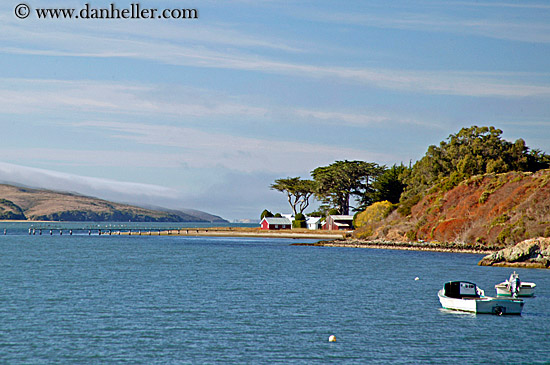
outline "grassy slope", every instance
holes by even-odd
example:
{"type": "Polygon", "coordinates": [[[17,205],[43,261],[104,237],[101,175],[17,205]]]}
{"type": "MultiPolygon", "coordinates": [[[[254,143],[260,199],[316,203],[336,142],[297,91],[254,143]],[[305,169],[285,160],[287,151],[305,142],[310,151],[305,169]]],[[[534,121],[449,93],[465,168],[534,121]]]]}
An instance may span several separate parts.
{"type": "Polygon", "coordinates": [[[26,218],[21,208],[12,202],[8,200],[4,199],[0,199],[0,219],[11,220],[25,220],[26,218]]]}
{"type": "Polygon", "coordinates": [[[534,237],[550,237],[550,170],[543,170],[533,174],[513,172],[504,174],[491,174],[473,177],[448,191],[431,191],[413,207],[408,217],[402,217],[396,210],[383,221],[370,228],[375,232],[369,236],[365,236],[366,228],[356,230],[356,237],[371,239],[387,239],[401,241],[421,240],[447,242],[456,242],[470,244],[479,243],[493,248],[507,246],[534,237]]]}

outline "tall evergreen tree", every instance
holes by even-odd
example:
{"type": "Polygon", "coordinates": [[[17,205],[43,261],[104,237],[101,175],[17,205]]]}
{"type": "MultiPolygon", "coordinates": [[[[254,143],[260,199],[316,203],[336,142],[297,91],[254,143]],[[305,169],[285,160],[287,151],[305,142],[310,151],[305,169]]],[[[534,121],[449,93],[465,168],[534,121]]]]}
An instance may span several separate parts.
{"type": "Polygon", "coordinates": [[[310,180],[303,180],[298,177],[276,179],[275,182],[271,185],[271,189],[277,190],[286,194],[290,205],[295,217],[299,213],[303,213],[305,209],[309,206],[309,200],[316,190],[316,185],[314,181],[310,180]]]}
{"type": "Polygon", "coordinates": [[[361,201],[361,205],[367,205],[371,202],[373,190],[372,184],[375,178],[382,172],[383,168],[376,164],[362,161],[337,161],[330,165],[323,167],[319,167],[312,171],[312,176],[318,185],[318,189],[316,193],[317,198],[324,203],[336,208],[340,214],[348,215],[350,210],[350,197],[358,197],[361,201]]]}
{"type": "Polygon", "coordinates": [[[374,190],[373,197],[374,202],[386,201],[386,200],[394,204],[398,203],[401,195],[406,185],[403,180],[404,179],[404,175],[408,168],[402,164],[400,165],[393,165],[390,169],[385,169],[372,185],[374,190]]]}

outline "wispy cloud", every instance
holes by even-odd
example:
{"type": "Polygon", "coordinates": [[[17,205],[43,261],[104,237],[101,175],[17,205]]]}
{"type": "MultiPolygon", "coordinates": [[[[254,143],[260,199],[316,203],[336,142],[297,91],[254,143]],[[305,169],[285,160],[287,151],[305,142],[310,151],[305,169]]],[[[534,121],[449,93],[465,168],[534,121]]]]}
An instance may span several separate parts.
{"type": "MultiPolygon", "coordinates": [[[[430,71],[319,65],[288,60],[287,53],[293,51],[275,45],[277,56],[267,56],[257,51],[259,44],[271,45],[279,43],[259,38],[248,39],[244,34],[237,37],[239,44],[233,46],[229,40],[235,38],[220,31],[198,30],[204,33],[192,41],[186,42],[174,37],[173,33],[154,28],[145,36],[142,28],[121,27],[121,33],[110,33],[113,29],[98,31],[79,26],[77,30],[64,23],[58,27],[40,27],[4,19],[6,23],[0,23],[0,38],[3,44],[0,48],[2,53],[72,57],[125,58],[145,60],[171,65],[246,71],[286,75],[303,78],[336,80],[340,82],[411,93],[499,97],[550,96],[550,87],[542,84],[512,79],[506,74],[481,74],[474,72],[457,72],[452,70],[430,71]],[[209,38],[211,42],[201,42],[209,38]]],[[[331,14],[327,21],[352,23],[383,27],[394,27],[402,29],[427,29],[440,32],[456,30],[490,34],[494,37],[515,38],[550,43],[550,25],[535,23],[524,24],[504,23],[474,19],[470,20],[436,19],[427,15],[417,14],[388,17],[371,15],[331,14]]],[[[107,27],[116,29],[119,25],[115,22],[107,27]]]]}
{"type": "Polygon", "coordinates": [[[237,171],[249,172],[256,171],[265,171],[288,174],[303,171],[308,171],[311,167],[333,162],[340,159],[358,159],[376,161],[393,161],[395,157],[387,154],[358,149],[304,142],[293,142],[270,139],[265,139],[237,136],[224,133],[212,133],[193,128],[140,123],[100,122],[83,122],[73,125],[79,128],[85,128],[104,129],[111,138],[129,140],[139,144],[179,148],[178,153],[181,164],[194,168],[210,168],[221,167],[237,171]],[[299,160],[294,156],[300,156],[299,160]]]}
{"type": "MultiPolygon", "coordinates": [[[[12,16],[13,8],[0,6],[0,10],[4,10],[0,16],[0,39],[17,43],[23,40],[26,44],[43,45],[50,45],[55,44],[60,47],[73,46],[72,40],[76,37],[89,41],[100,38],[112,42],[116,41],[121,46],[126,42],[133,43],[138,40],[172,42],[183,43],[188,45],[219,46],[230,48],[247,48],[275,50],[293,53],[304,53],[305,44],[298,39],[291,42],[287,39],[281,39],[274,36],[261,36],[238,30],[241,26],[236,23],[218,23],[209,21],[207,25],[202,23],[186,24],[179,22],[141,21],[138,26],[128,26],[128,21],[121,21],[113,20],[106,22],[102,22],[100,28],[97,22],[90,22],[70,20],[40,20],[29,18],[24,20],[20,20],[12,16]]],[[[86,50],[86,45],[82,44],[79,49],[86,50]]]]}
{"type": "Polygon", "coordinates": [[[337,120],[342,122],[346,124],[355,125],[363,125],[376,124],[386,122],[390,120],[390,118],[386,116],[351,113],[333,112],[316,110],[300,109],[295,110],[297,116],[308,118],[312,118],[320,120],[329,120],[327,121],[337,120]]]}
{"type": "Polygon", "coordinates": [[[397,8],[390,14],[378,11],[357,13],[333,12],[329,14],[321,12],[310,12],[307,17],[323,22],[387,29],[396,29],[413,31],[460,34],[470,36],[480,36],[489,38],[516,41],[530,43],[550,43],[550,25],[540,14],[534,13],[533,20],[529,22],[525,21],[518,21],[515,15],[497,16],[490,12],[480,14],[472,11],[464,13],[467,6],[472,7],[518,8],[544,11],[550,9],[548,5],[495,3],[448,3],[438,2],[427,7],[423,12],[416,9],[397,8]],[[455,15],[453,11],[453,5],[460,10],[460,16],[455,15]]]}
{"type": "Polygon", "coordinates": [[[229,95],[205,89],[198,89],[172,85],[110,82],[83,80],[68,81],[27,79],[0,79],[0,109],[2,113],[30,115],[35,114],[41,115],[46,112],[73,111],[78,112],[81,119],[90,119],[90,115],[125,115],[145,117],[163,120],[187,117],[192,120],[197,119],[227,117],[255,120],[268,118],[279,112],[297,116],[301,123],[315,122],[320,120],[329,123],[343,124],[361,127],[383,123],[392,123],[428,126],[437,128],[441,123],[378,112],[356,112],[332,110],[298,108],[291,106],[259,105],[245,96],[229,95]]]}
{"type": "Polygon", "coordinates": [[[100,167],[123,168],[182,168],[195,170],[208,169],[217,169],[237,171],[246,173],[259,172],[278,174],[299,174],[316,166],[331,163],[336,160],[355,159],[391,163],[402,158],[391,154],[355,148],[343,147],[337,144],[326,144],[307,142],[295,142],[266,137],[262,138],[248,137],[184,126],[164,125],[157,122],[146,123],[101,121],[63,123],[65,133],[71,134],[71,128],[83,133],[89,130],[100,134],[103,142],[108,145],[107,149],[86,147],[78,148],[50,147],[0,148],[0,153],[5,160],[33,163],[37,162],[66,167],[75,166],[96,168],[100,167]],[[127,141],[132,146],[132,150],[121,150],[116,147],[118,141],[127,141]],[[146,146],[156,147],[151,149],[146,146]]]}
{"type": "Polygon", "coordinates": [[[431,122],[424,120],[417,119],[395,115],[375,113],[356,113],[333,111],[329,111],[306,109],[296,109],[294,111],[296,115],[306,120],[311,119],[325,121],[328,123],[333,123],[339,125],[346,125],[362,127],[366,127],[374,125],[389,124],[393,125],[397,124],[406,125],[415,125],[439,129],[443,128],[442,122],[431,122]]]}
{"type": "Polygon", "coordinates": [[[58,147],[45,147],[0,149],[3,160],[18,161],[27,161],[30,163],[44,163],[61,167],[98,168],[145,168],[149,169],[156,168],[180,168],[184,163],[181,154],[177,153],[142,151],[126,151],[114,148],[106,149],[92,149],[88,148],[76,149],[69,149],[62,146],[58,147]]]}
{"type": "MultiPolygon", "coordinates": [[[[226,68],[293,75],[300,77],[338,79],[348,83],[412,93],[514,98],[535,96],[546,97],[550,96],[550,86],[538,83],[517,81],[518,76],[507,73],[494,73],[439,71],[421,71],[312,66],[231,57],[222,55],[207,57],[203,54],[200,61],[195,66],[218,68],[226,68]]],[[[230,113],[248,115],[261,115],[266,112],[262,108],[231,103],[222,104],[214,101],[206,108],[194,102],[194,95],[182,88],[173,90],[157,85],[122,84],[84,80],[69,81],[45,80],[3,79],[0,88],[1,103],[6,107],[5,111],[16,112],[21,109],[15,106],[25,103],[42,105],[38,108],[52,108],[59,106],[84,108],[89,107],[122,110],[125,105],[131,106],[135,113],[147,112],[152,113],[161,110],[165,112],[184,113],[189,115],[222,114],[230,113]],[[158,99],[152,103],[152,97],[159,94],[167,96],[166,100],[178,99],[178,92],[183,96],[190,96],[189,102],[184,103],[181,99],[175,103],[158,99]],[[16,82],[21,84],[13,87],[16,82]],[[52,91],[45,94],[45,90],[52,91]]],[[[187,59],[187,54],[182,58],[187,59]]]]}
{"type": "Polygon", "coordinates": [[[237,102],[228,96],[210,91],[171,85],[153,84],[123,83],[82,80],[69,81],[26,79],[0,79],[0,110],[4,113],[22,114],[39,113],[55,110],[106,113],[114,113],[136,115],[154,115],[187,117],[221,117],[226,116],[257,117],[266,114],[266,109],[237,102]]]}
{"type": "Polygon", "coordinates": [[[453,2],[449,2],[448,4],[464,6],[475,7],[480,7],[503,8],[531,9],[550,10],[550,5],[538,3],[516,2],[518,3],[494,2],[482,2],[474,1],[476,2],[468,1],[457,1],[453,2]]]}

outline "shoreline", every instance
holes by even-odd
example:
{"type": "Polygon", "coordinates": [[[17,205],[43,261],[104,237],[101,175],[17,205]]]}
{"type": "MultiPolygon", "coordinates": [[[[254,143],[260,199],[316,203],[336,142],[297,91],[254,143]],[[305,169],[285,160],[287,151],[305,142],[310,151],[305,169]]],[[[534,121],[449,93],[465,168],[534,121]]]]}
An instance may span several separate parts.
{"type": "MultiPolygon", "coordinates": [[[[139,236],[174,236],[211,237],[274,238],[300,240],[317,240],[317,242],[300,242],[290,243],[291,246],[339,247],[350,248],[363,248],[410,251],[423,251],[485,255],[493,254],[501,250],[497,248],[490,249],[481,245],[463,245],[456,243],[387,241],[383,240],[364,240],[351,238],[352,231],[334,231],[299,229],[271,230],[262,230],[258,227],[176,227],[164,228],[160,227],[154,228],[111,228],[104,227],[102,228],[51,228],[49,235],[58,234],[69,231],[69,235],[73,235],[73,230],[80,231],[86,230],[90,235],[139,236]]],[[[550,268],[545,264],[537,262],[494,262],[490,264],[484,264],[481,260],[478,264],[484,266],[512,267],[521,268],[550,268]]],[[[37,223],[55,223],[53,222],[43,222],[33,221],[37,223]]],[[[42,230],[37,228],[41,236],[42,230]]],[[[29,227],[29,236],[32,231],[29,227]]],[[[32,235],[36,234],[33,229],[32,235]]]]}
{"type": "MultiPolygon", "coordinates": [[[[262,230],[258,227],[202,227],[160,228],[110,229],[105,227],[100,229],[94,229],[96,235],[152,236],[185,236],[208,237],[231,237],[305,239],[321,240],[313,243],[294,243],[290,245],[303,246],[332,247],[367,248],[400,250],[444,252],[480,254],[489,254],[499,250],[491,250],[480,246],[476,247],[461,247],[455,244],[437,244],[425,242],[400,242],[375,240],[371,241],[354,239],[349,238],[351,231],[331,231],[302,229],[282,230],[262,230]]],[[[61,223],[46,221],[33,221],[33,223],[61,223]]]]}
{"type": "Polygon", "coordinates": [[[419,251],[445,252],[458,253],[464,253],[486,255],[496,251],[483,248],[470,248],[453,246],[447,247],[440,245],[428,243],[395,242],[385,241],[367,241],[348,239],[342,239],[344,240],[320,241],[316,243],[295,243],[291,245],[327,247],[338,247],[361,248],[386,249],[398,250],[419,251]]]}

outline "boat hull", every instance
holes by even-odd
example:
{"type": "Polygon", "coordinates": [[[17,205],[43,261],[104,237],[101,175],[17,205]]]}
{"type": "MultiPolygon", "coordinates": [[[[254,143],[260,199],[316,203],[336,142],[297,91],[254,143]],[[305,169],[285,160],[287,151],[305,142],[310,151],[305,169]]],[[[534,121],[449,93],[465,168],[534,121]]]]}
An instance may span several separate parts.
{"type": "MultiPolygon", "coordinates": [[[[518,294],[519,297],[530,297],[534,296],[536,284],[532,283],[522,282],[520,286],[520,290],[518,294]]],[[[506,282],[495,285],[496,292],[498,297],[504,296],[508,296],[508,297],[512,296],[510,289],[506,282]]]]}
{"type": "Polygon", "coordinates": [[[522,300],[518,299],[496,298],[490,297],[468,298],[451,298],[444,295],[442,289],[438,293],[439,300],[443,308],[447,309],[474,313],[479,314],[513,315],[520,315],[522,311],[524,303],[522,300]]]}

